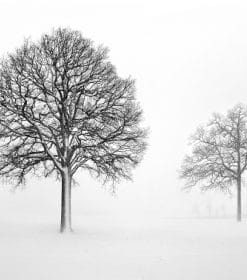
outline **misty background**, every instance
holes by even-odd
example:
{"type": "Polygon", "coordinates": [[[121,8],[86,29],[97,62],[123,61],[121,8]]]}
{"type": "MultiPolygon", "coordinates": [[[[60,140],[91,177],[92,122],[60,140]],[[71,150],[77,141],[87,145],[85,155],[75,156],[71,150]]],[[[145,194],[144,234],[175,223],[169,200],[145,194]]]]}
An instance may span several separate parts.
{"type": "MultiPolygon", "coordinates": [[[[86,217],[99,216],[109,217],[109,222],[132,224],[158,221],[168,217],[227,217],[235,215],[236,202],[233,185],[233,196],[223,194],[218,191],[202,193],[196,189],[189,192],[182,192],[183,183],[177,176],[183,156],[189,151],[188,138],[201,123],[207,122],[213,112],[225,112],[239,102],[247,103],[247,16],[247,4],[243,1],[211,1],[121,1],[66,1],[34,1],[0,0],[1,15],[0,20],[1,39],[0,48],[0,57],[12,51],[23,43],[24,37],[38,40],[43,33],[50,33],[52,28],[65,27],[81,31],[83,36],[109,48],[110,61],[116,66],[118,73],[122,78],[130,76],[136,79],[137,99],[144,111],[143,125],[150,128],[148,149],[142,162],[133,173],[133,182],[122,181],[118,186],[116,196],[112,196],[100,182],[90,177],[88,173],[81,173],[76,177],[78,184],[72,191],[72,218],[75,231],[78,226],[83,226],[83,221],[86,217]]],[[[0,220],[14,220],[20,223],[29,221],[57,225],[60,212],[60,184],[53,179],[30,178],[24,189],[11,192],[9,187],[3,185],[0,189],[0,220]]],[[[243,213],[247,214],[247,197],[246,186],[244,182],[243,197],[243,213]]]]}

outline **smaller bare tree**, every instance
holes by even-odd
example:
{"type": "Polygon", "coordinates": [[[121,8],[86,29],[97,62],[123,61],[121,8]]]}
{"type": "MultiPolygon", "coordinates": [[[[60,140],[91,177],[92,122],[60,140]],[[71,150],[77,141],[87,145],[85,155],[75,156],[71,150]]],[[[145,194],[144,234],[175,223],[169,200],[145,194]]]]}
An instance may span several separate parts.
{"type": "Polygon", "coordinates": [[[203,189],[208,189],[219,188],[223,190],[228,190],[235,183],[237,187],[237,220],[241,222],[241,186],[242,176],[246,169],[247,165],[247,110],[246,106],[239,104],[229,111],[226,116],[218,114],[214,114],[212,120],[204,127],[200,126],[191,138],[192,151],[191,155],[187,155],[184,160],[180,171],[181,178],[186,179],[186,187],[192,187],[196,185],[200,182],[203,189]]]}

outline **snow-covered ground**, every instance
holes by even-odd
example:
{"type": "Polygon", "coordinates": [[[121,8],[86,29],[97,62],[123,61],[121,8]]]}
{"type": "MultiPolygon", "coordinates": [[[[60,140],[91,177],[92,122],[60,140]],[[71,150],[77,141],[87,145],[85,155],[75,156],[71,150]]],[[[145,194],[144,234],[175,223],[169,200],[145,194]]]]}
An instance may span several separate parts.
{"type": "Polygon", "coordinates": [[[158,222],[130,222],[114,218],[103,216],[84,216],[82,222],[78,223],[80,217],[75,217],[76,230],[72,234],[64,235],[59,234],[55,226],[44,221],[29,221],[24,224],[11,220],[1,221],[0,230],[0,278],[4,280],[39,280],[43,279],[60,280],[66,279],[105,280],[173,280],[177,279],[190,280],[229,280],[247,279],[247,225],[246,221],[240,224],[231,219],[162,219],[158,222]]]}

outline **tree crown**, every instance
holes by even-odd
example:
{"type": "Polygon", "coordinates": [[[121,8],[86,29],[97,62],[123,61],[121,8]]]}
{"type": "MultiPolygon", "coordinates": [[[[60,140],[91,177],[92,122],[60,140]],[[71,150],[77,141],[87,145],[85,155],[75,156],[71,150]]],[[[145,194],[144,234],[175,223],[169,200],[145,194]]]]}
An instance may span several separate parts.
{"type": "Polygon", "coordinates": [[[214,188],[228,189],[236,179],[245,172],[247,165],[247,108],[242,104],[238,104],[225,115],[217,114],[213,114],[212,118],[206,126],[200,126],[192,136],[191,139],[192,150],[191,155],[187,155],[184,160],[180,172],[181,178],[186,179],[187,187],[191,187],[200,182],[203,189],[214,188]]]}
{"type": "Polygon", "coordinates": [[[141,159],[146,146],[146,130],[140,127],[142,111],[135,99],[135,89],[134,82],[131,78],[123,79],[118,76],[115,68],[109,61],[107,55],[107,49],[102,47],[95,48],[90,40],[84,38],[80,32],[59,28],[51,33],[43,35],[39,42],[25,41],[24,45],[11,54],[0,63],[0,175],[16,181],[17,185],[23,182],[27,174],[32,173],[47,176],[55,173],[59,177],[64,168],[68,168],[72,176],[80,169],[86,169],[100,177],[116,180],[122,177],[131,178],[131,169],[139,163],[141,159]]]}

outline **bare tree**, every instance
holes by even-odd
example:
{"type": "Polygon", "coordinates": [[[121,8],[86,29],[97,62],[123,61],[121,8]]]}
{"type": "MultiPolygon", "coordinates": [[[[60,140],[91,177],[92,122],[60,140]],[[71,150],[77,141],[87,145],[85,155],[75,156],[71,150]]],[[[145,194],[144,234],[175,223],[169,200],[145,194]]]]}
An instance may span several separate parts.
{"type": "Polygon", "coordinates": [[[71,184],[74,174],[80,169],[87,170],[98,177],[115,181],[121,178],[131,179],[131,171],[140,161],[146,146],[145,142],[146,130],[139,126],[142,115],[142,111],[135,99],[135,88],[133,79],[123,79],[118,76],[114,67],[108,60],[106,48],[101,47],[95,48],[91,41],[82,37],[81,33],[67,29],[56,29],[49,35],[43,35],[40,41],[36,43],[25,41],[24,45],[13,53],[8,55],[0,64],[0,174],[16,185],[24,183],[27,175],[31,173],[47,177],[53,174],[62,181],[61,210],[61,232],[71,231],[71,184]]]}
{"type": "Polygon", "coordinates": [[[223,190],[228,190],[233,183],[236,183],[237,189],[237,220],[241,222],[241,186],[242,176],[246,169],[247,165],[247,108],[243,105],[239,104],[229,111],[226,116],[218,114],[214,114],[212,119],[207,126],[198,128],[196,132],[191,138],[191,144],[193,148],[191,155],[185,157],[181,170],[181,177],[187,180],[187,187],[191,187],[194,186],[200,182],[202,188],[206,189],[219,188],[223,190]]]}

